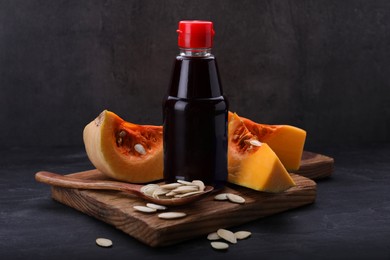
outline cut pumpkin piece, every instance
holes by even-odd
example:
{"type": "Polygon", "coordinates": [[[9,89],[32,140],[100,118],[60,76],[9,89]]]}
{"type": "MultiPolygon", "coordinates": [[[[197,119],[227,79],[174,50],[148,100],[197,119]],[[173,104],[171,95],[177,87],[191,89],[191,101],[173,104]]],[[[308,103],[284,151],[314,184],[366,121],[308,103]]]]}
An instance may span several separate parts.
{"type": "Polygon", "coordinates": [[[228,129],[229,133],[228,170],[228,182],[260,191],[276,193],[284,191],[296,185],[290,176],[278,157],[266,143],[261,143],[257,137],[257,136],[251,133],[237,114],[230,114],[228,129]]]}
{"type": "MultiPolygon", "coordinates": [[[[288,171],[295,171],[299,169],[302,155],[304,147],[306,136],[306,131],[296,127],[288,125],[269,125],[256,123],[249,119],[242,117],[240,118],[249,131],[260,141],[267,144],[276,154],[279,158],[282,163],[288,171]]],[[[233,113],[229,112],[229,121],[232,117],[233,113]]]]}
{"type": "Polygon", "coordinates": [[[139,125],[127,122],[112,112],[105,110],[93,121],[88,124],[84,129],[83,136],[86,152],[93,165],[104,174],[114,179],[134,183],[144,183],[159,180],[163,178],[163,153],[162,126],[139,125]]]}

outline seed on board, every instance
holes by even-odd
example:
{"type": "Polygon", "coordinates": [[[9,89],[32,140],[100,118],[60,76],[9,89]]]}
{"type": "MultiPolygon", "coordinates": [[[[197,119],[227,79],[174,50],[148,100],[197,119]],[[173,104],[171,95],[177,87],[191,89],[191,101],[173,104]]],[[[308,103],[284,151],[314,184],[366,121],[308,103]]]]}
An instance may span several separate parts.
{"type": "Polygon", "coordinates": [[[249,143],[254,146],[260,147],[262,144],[260,141],[256,140],[252,139],[254,140],[250,140],[249,143]]]}
{"type": "Polygon", "coordinates": [[[186,216],[186,213],[180,212],[168,212],[164,213],[160,213],[158,216],[159,218],[164,219],[173,219],[182,218],[186,216]]]}
{"type": "Polygon", "coordinates": [[[146,206],[153,209],[160,210],[165,210],[168,208],[165,206],[152,203],[147,203],[146,206]]]}
{"type": "Polygon", "coordinates": [[[213,233],[208,234],[207,239],[210,240],[216,240],[220,239],[219,234],[218,236],[217,232],[213,232],[213,233]]]}
{"type": "Polygon", "coordinates": [[[238,238],[239,240],[249,238],[247,237],[251,236],[251,232],[247,231],[237,231],[239,232],[235,232],[234,234],[237,240],[238,238]]]}
{"type": "Polygon", "coordinates": [[[216,200],[221,200],[219,201],[228,200],[227,195],[227,193],[220,193],[222,194],[218,194],[213,198],[216,200]]]}
{"type": "Polygon", "coordinates": [[[107,247],[111,247],[113,244],[111,240],[110,239],[102,238],[97,238],[96,240],[96,244],[99,246],[107,248],[107,247]]]}
{"type": "Polygon", "coordinates": [[[218,229],[217,233],[218,235],[219,236],[225,240],[233,244],[236,244],[237,242],[237,240],[233,232],[230,231],[225,229],[218,229]]]}
{"type": "Polygon", "coordinates": [[[236,203],[241,204],[245,203],[245,199],[242,197],[238,195],[230,193],[229,194],[228,192],[227,197],[229,200],[230,201],[236,203]]]}
{"type": "Polygon", "coordinates": [[[213,248],[219,250],[224,250],[228,249],[229,245],[227,243],[223,242],[214,242],[216,241],[210,243],[213,248]]]}
{"type": "Polygon", "coordinates": [[[139,154],[144,155],[146,154],[146,151],[142,144],[136,144],[135,143],[134,148],[139,154]]]}
{"type": "Polygon", "coordinates": [[[144,206],[134,206],[132,207],[138,211],[146,213],[152,213],[157,211],[156,209],[144,206]]]}

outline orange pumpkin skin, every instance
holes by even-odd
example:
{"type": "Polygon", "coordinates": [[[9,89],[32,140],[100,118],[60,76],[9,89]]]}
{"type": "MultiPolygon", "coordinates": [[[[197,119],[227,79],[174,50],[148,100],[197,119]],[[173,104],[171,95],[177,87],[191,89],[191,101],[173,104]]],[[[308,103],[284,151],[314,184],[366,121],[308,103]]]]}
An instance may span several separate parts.
{"type": "Polygon", "coordinates": [[[144,183],[159,180],[163,178],[163,155],[162,126],[139,125],[127,122],[112,112],[105,110],[93,121],[88,124],[84,129],[83,136],[86,152],[90,160],[95,167],[108,176],[114,179],[134,183],[144,183]]]}
{"type": "MultiPolygon", "coordinates": [[[[288,125],[269,125],[256,123],[249,119],[243,117],[239,117],[252,135],[256,136],[259,141],[263,142],[268,144],[270,148],[274,151],[287,170],[294,171],[299,169],[302,155],[304,147],[306,136],[306,131],[296,127],[288,125]]],[[[229,112],[229,120],[232,120],[233,113],[229,112]]]]}

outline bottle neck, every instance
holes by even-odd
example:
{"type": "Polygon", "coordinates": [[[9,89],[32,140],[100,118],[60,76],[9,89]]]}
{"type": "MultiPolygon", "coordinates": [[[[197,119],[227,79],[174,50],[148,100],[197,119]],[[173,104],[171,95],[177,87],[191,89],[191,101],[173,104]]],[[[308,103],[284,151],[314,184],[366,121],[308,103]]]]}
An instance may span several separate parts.
{"type": "Polygon", "coordinates": [[[211,48],[197,48],[199,49],[193,48],[180,48],[180,56],[185,57],[208,57],[213,56],[211,53],[211,48]]]}

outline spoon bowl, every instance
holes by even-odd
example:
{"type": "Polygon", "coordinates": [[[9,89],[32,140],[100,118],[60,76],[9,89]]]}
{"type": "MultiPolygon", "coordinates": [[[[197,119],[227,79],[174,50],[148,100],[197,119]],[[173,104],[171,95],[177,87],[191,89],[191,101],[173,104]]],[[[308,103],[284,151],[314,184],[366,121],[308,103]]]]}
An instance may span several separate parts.
{"type": "MultiPolygon", "coordinates": [[[[204,191],[201,193],[195,194],[191,196],[180,198],[169,198],[165,199],[155,198],[147,195],[141,192],[141,188],[145,185],[134,184],[117,181],[107,180],[81,179],[63,175],[58,174],[46,171],[40,171],[35,174],[36,181],[55,186],[66,188],[82,189],[95,190],[112,190],[125,192],[136,196],[144,199],[153,203],[166,206],[178,206],[188,204],[197,200],[213,190],[213,186],[206,186],[204,191]]],[[[92,170],[94,171],[99,172],[96,170],[92,170]]]]}

